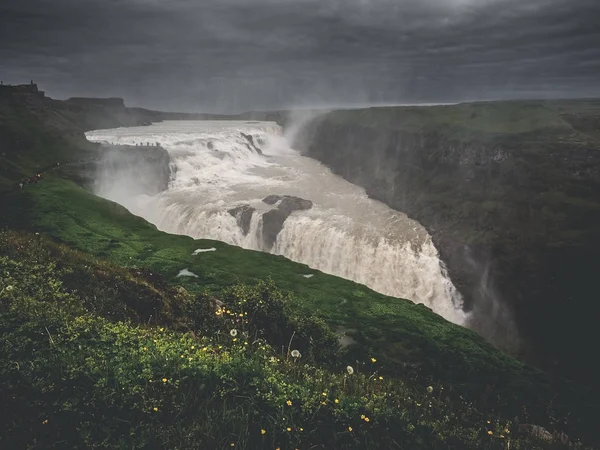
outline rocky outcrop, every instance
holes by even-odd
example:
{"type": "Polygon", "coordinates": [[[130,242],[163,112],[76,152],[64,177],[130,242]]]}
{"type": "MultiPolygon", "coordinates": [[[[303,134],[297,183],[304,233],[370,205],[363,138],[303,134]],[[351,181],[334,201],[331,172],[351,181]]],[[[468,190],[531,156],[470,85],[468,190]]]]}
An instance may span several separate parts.
{"type": "Polygon", "coordinates": [[[263,153],[261,149],[255,144],[253,136],[245,133],[241,132],[242,137],[244,137],[248,142],[247,146],[249,150],[253,150],[257,153],[261,155],[263,155],[263,153]]]}
{"type": "MultiPolygon", "coordinates": [[[[600,141],[591,133],[577,132],[564,120],[556,105],[507,102],[432,108],[373,108],[368,110],[336,111],[310,121],[298,135],[295,147],[326,164],[336,173],[365,188],[370,196],[418,220],[427,228],[455,284],[463,294],[473,314],[472,327],[496,344],[513,344],[511,322],[515,321],[530,360],[570,376],[593,380],[596,357],[592,358],[595,322],[599,308],[589,295],[597,290],[595,270],[600,248],[600,141]]],[[[591,111],[592,107],[587,105],[582,111],[591,111]]]]}
{"type": "Polygon", "coordinates": [[[236,218],[237,225],[239,226],[242,231],[244,236],[246,236],[250,230],[251,220],[253,215],[256,210],[248,205],[242,205],[228,210],[229,214],[236,218]]]}
{"type": "Polygon", "coordinates": [[[262,215],[262,236],[264,245],[266,250],[270,250],[274,244],[278,235],[283,228],[284,222],[294,211],[312,209],[312,202],[295,196],[287,196],[271,195],[262,200],[269,205],[274,205],[278,203],[277,207],[267,212],[262,215]]]}

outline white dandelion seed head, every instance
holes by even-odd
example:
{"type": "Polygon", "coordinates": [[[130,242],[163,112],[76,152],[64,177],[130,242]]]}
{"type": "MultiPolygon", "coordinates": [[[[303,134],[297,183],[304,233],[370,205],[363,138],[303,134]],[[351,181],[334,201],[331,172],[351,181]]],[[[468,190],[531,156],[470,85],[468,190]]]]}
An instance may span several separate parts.
{"type": "Polygon", "coordinates": [[[352,366],[347,366],[346,371],[347,369],[348,374],[352,375],[354,372],[354,370],[352,366]]]}
{"type": "Polygon", "coordinates": [[[238,333],[238,332],[236,329],[232,329],[230,332],[230,334],[232,337],[236,337],[238,333]]]}
{"type": "Polygon", "coordinates": [[[292,350],[291,355],[292,357],[297,358],[301,357],[301,355],[299,351],[297,350],[292,350]]]}

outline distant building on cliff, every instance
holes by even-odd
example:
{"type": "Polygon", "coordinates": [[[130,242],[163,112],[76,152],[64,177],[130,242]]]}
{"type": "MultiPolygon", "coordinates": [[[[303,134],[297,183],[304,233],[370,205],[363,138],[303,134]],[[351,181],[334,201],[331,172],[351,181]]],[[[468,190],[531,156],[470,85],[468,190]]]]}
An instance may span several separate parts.
{"type": "Polygon", "coordinates": [[[44,97],[45,95],[44,91],[40,91],[37,85],[31,81],[30,84],[12,85],[5,85],[2,83],[0,83],[0,96],[13,95],[34,95],[44,97]]]}

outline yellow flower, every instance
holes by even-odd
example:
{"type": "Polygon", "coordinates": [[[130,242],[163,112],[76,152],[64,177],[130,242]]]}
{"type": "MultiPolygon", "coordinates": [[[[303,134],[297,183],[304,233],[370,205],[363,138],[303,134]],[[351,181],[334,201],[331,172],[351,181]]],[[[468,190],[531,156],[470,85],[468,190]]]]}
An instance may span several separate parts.
{"type": "Polygon", "coordinates": [[[143,350],[146,351],[147,351],[147,347],[143,347],[143,350]]]}
{"type": "Polygon", "coordinates": [[[288,432],[291,432],[291,428],[289,426],[287,429],[288,432]]]}
{"type": "Polygon", "coordinates": [[[365,414],[361,415],[361,419],[365,420],[363,419],[365,419],[365,415],[363,415],[365,414]]]}
{"type": "Polygon", "coordinates": [[[427,388],[427,392],[430,393],[434,392],[433,391],[433,387],[432,386],[428,386],[427,388]]]}
{"type": "Polygon", "coordinates": [[[241,313],[240,312],[239,317],[243,317],[243,314],[241,313]]]}
{"type": "Polygon", "coordinates": [[[165,383],[168,381],[167,378],[162,378],[162,382],[165,383]]]}
{"type": "Polygon", "coordinates": [[[353,428],[349,426],[348,429],[348,431],[352,432],[353,430],[353,428]]]}
{"type": "Polygon", "coordinates": [[[300,429],[301,433],[303,430],[303,428],[301,426],[300,429]]]}
{"type": "Polygon", "coordinates": [[[287,400],[286,402],[288,406],[291,406],[292,405],[292,401],[291,400],[287,400]]]}
{"type": "Polygon", "coordinates": [[[364,422],[368,422],[371,420],[367,417],[366,416],[364,420],[366,421],[364,422]]]}
{"type": "Polygon", "coordinates": [[[195,347],[193,344],[191,347],[191,350],[194,350],[195,348],[195,347]]]}
{"type": "Polygon", "coordinates": [[[266,434],[266,430],[262,429],[261,430],[261,434],[264,435],[266,434]]]}
{"type": "Polygon", "coordinates": [[[158,411],[158,407],[155,407],[154,406],[153,411],[157,412],[158,411]]]}
{"type": "Polygon", "coordinates": [[[323,396],[327,396],[326,392],[323,392],[322,394],[323,396]]]}
{"type": "Polygon", "coordinates": [[[163,332],[164,330],[163,326],[162,328],[161,326],[160,331],[163,332]]]}
{"type": "Polygon", "coordinates": [[[230,445],[231,447],[235,447],[235,443],[231,443],[230,445]]]}
{"type": "Polygon", "coordinates": [[[333,401],[337,404],[340,402],[338,401],[340,400],[336,399],[333,401]]]}
{"type": "Polygon", "coordinates": [[[372,363],[375,363],[376,362],[376,358],[372,357],[371,359],[372,363]]]}
{"type": "Polygon", "coordinates": [[[383,380],[383,376],[379,376],[379,380],[383,380]]]}
{"type": "Polygon", "coordinates": [[[320,403],[323,405],[326,405],[326,402],[324,401],[320,403]]]}
{"type": "Polygon", "coordinates": [[[43,425],[44,423],[44,425],[48,423],[48,419],[45,419],[42,423],[43,425]]]}
{"type": "Polygon", "coordinates": [[[180,357],[183,359],[184,357],[183,353],[180,357]]]}
{"type": "Polygon", "coordinates": [[[488,435],[492,435],[493,433],[490,429],[488,432],[488,435]]]}
{"type": "Polygon", "coordinates": [[[491,424],[491,421],[489,420],[486,422],[489,424],[491,424]]]}

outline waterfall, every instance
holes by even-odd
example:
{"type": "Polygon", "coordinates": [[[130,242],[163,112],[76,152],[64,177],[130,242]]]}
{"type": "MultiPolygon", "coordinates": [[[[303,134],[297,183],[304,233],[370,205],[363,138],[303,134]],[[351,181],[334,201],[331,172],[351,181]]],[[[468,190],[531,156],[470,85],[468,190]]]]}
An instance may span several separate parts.
{"type": "Polygon", "coordinates": [[[110,167],[98,173],[96,192],[99,196],[115,201],[169,233],[216,240],[245,248],[270,252],[310,266],[315,269],[364,284],[381,293],[423,303],[453,323],[465,324],[467,316],[462,309],[462,299],[449,278],[427,231],[417,222],[377,201],[368,198],[364,190],[342,179],[318,162],[303,156],[291,149],[277,124],[265,122],[220,121],[167,121],[149,126],[87,132],[88,140],[128,145],[157,142],[169,152],[172,175],[167,189],[159,193],[140,193],[131,187],[132,179],[117,165],[112,151],[110,167]],[[276,236],[273,243],[265,239],[267,232],[276,236]],[[273,195],[280,196],[270,200],[265,198],[273,195]]]}

